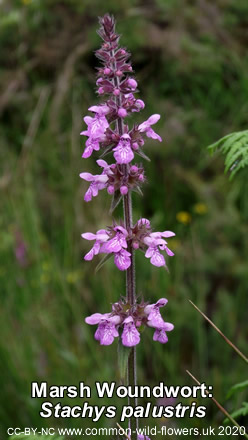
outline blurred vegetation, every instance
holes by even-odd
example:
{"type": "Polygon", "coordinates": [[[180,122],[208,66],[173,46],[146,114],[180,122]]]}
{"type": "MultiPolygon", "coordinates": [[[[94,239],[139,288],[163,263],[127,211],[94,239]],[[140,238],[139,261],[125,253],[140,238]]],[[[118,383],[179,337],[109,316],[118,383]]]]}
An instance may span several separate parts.
{"type": "MultiPolygon", "coordinates": [[[[176,325],[165,347],[152,342],[152,332],[146,331],[138,350],[139,383],[153,385],[163,380],[166,384],[193,384],[185,372],[187,368],[201,381],[213,385],[215,398],[231,412],[240,407],[245,395],[239,393],[225,400],[228,391],[235,383],[247,380],[247,368],[231,349],[188,303],[191,298],[239,348],[247,354],[248,269],[248,182],[241,173],[231,184],[224,172],[222,155],[209,156],[205,146],[231,132],[247,129],[248,95],[248,0],[153,0],[104,0],[1,0],[0,5],[0,144],[1,237],[0,246],[1,319],[0,362],[1,374],[0,417],[3,440],[8,426],[93,426],[90,420],[54,420],[39,418],[40,400],[30,398],[30,381],[46,381],[50,384],[76,384],[82,380],[93,387],[95,380],[109,381],[117,378],[116,343],[109,347],[100,347],[93,337],[94,330],[84,324],[84,317],[96,311],[103,313],[125,292],[124,277],[109,261],[99,273],[94,274],[97,259],[92,264],[82,261],[89,244],[79,239],[82,232],[96,230],[110,223],[108,195],[102,193],[88,205],[83,200],[85,186],[77,175],[83,171],[96,169],[94,159],[80,160],[84,141],[79,135],[88,106],[98,101],[95,92],[95,67],[97,63],[94,54],[100,43],[96,33],[98,16],[106,12],[115,13],[123,44],[130,49],[142,99],[146,102],[146,108],[137,118],[137,123],[155,112],[161,114],[158,130],[164,140],[163,144],[147,141],[146,152],[151,158],[151,164],[145,164],[148,181],[142,199],[134,194],[135,218],[150,217],[155,230],[173,229],[177,237],[169,241],[176,255],[169,260],[170,275],[152,266],[137,252],[137,291],[152,302],[165,295],[169,300],[164,317],[176,325]]],[[[209,399],[206,419],[168,420],[167,425],[189,426],[217,425],[222,423],[223,416],[209,399]]],[[[112,421],[102,418],[97,426],[111,426],[112,421]]],[[[99,403],[94,391],[90,402],[95,405],[99,403]]],[[[70,399],[64,399],[63,404],[71,404],[70,399]]],[[[247,420],[239,419],[241,425],[247,424],[247,420]]],[[[158,422],[149,420],[150,427],[158,422]]],[[[101,404],[109,403],[107,399],[102,399],[101,404]]],[[[80,405],[80,398],[72,401],[80,405]]]]}

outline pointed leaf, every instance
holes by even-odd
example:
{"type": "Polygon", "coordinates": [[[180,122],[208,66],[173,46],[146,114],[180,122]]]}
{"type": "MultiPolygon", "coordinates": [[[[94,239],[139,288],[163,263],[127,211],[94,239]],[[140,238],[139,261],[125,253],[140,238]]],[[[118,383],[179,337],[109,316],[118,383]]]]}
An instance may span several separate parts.
{"type": "Polygon", "coordinates": [[[248,380],[244,381],[240,383],[235,384],[229,391],[227,395],[227,399],[228,399],[234,394],[238,392],[242,391],[247,388],[248,388],[248,380]]]}
{"type": "Polygon", "coordinates": [[[123,197],[123,195],[118,191],[116,192],[115,192],[113,197],[112,200],[110,210],[110,214],[113,214],[114,211],[119,204],[123,197]]]}
{"type": "Polygon", "coordinates": [[[144,159],[150,162],[151,161],[149,157],[147,156],[146,155],[142,150],[138,150],[137,152],[136,150],[136,154],[143,158],[144,159]]]}
{"type": "Polygon", "coordinates": [[[143,196],[143,193],[140,187],[138,186],[134,188],[133,187],[133,191],[137,193],[141,196],[143,196]]]}
{"type": "Polygon", "coordinates": [[[109,145],[111,146],[106,147],[100,156],[100,158],[102,158],[112,151],[113,145],[109,145]]]}
{"type": "MultiPolygon", "coordinates": [[[[242,407],[232,413],[231,416],[234,418],[232,419],[236,419],[242,416],[244,417],[248,415],[248,402],[243,402],[242,405],[242,407]]],[[[225,424],[229,422],[229,420],[227,417],[224,421],[225,424]]]]}
{"type": "Polygon", "coordinates": [[[122,344],[121,337],[119,337],[118,348],[118,363],[119,369],[120,379],[122,383],[125,383],[125,381],[127,373],[128,360],[131,350],[131,348],[127,347],[122,344]]]}
{"type": "Polygon", "coordinates": [[[109,259],[114,255],[111,252],[110,254],[106,254],[99,263],[95,269],[95,273],[97,273],[108,260],[109,259]]]}

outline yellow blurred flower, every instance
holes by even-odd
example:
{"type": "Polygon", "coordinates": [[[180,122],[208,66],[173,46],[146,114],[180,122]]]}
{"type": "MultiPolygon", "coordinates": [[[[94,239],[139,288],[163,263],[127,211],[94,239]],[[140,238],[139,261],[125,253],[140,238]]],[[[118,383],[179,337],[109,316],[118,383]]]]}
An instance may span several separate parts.
{"type": "Polygon", "coordinates": [[[28,5],[33,1],[31,0],[21,0],[22,4],[24,5],[28,5]]]}
{"type": "Polygon", "coordinates": [[[206,205],[207,204],[201,203],[197,203],[193,206],[193,210],[196,214],[203,215],[207,213],[208,209],[206,205]]]}
{"type": "Polygon", "coordinates": [[[186,225],[187,224],[191,223],[192,217],[190,213],[186,211],[181,211],[177,213],[176,217],[177,221],[181,223],[186,225]]]}
{"type": "Polygon", "coordinates": [[[40,280],[41,284],[48,284],[50,281],[50,275],[46,273],[42,273],[40,277],[40,280]]]}
{"type": "Polygon", "coordinates": [[[78,271],[74,271],[72,272],[68,272],[67,276],[66,277],[66,281],[70,284],[75,284],[80,278],[80,273],[78,271]]]}
{"type": "Polygon", "coordinates": [[[47,272],[48,271],[50,270],[51,266],[49,262],[45,261],[42,263],[42,267],[43,271],[47,272]]]}
{"type": "Polygon", "coordinates": [[[169,243],[170,247],[173,251],[175,251],[179,248],[181,247],[181,240],[178,239],[173,237],[174,238],[171,238],[169,243]]]}

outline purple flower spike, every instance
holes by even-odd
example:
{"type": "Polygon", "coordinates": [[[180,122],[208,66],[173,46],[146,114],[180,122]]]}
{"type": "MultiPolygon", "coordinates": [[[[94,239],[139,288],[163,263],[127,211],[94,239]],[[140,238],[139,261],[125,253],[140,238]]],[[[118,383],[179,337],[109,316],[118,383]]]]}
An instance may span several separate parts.
{"type": "Polygon", "coordinates": [[[124,134],[115,148],[113,149],[114,153],[114,159],[115,157],[117,163],[120,164],[126,164],[130,163],[133,159],[134,158],[134,154],[131,147],[131,142],[130,137],[128,134],[124,134]]]}
{"type": "MultiPolygon", "coordinates": [[[[138,84],[132,73],[133,69],[129,60],[130,54],[127,50],[119,46],[120,37],[115,30],[115,19],[107,13],[100,20],[99,34],[103,41],[100,49],[95,52],[101,63],[97,76],[97,93],[102,99],[102,104],[90,106],[88,110],[93,114],[84,118],[87,128],[80,133],[87,137],[83,154],[83,159],[91,156],[93,152],[101,150],[101,157],[105,157],[109,152],[113,154],[115,161],[111,165],[102,159],[98,159],[97,163],[101,170],[98,174],[94,175],[88,172],[81,173],[79,177],[88,182],[89,186],[84,196],[86,202],[97,196],[100,190],[105,189],[112,197],[111,214],[123,197],[124,204],[124,216],[119,225],[114,221],[112,226],[99,230],[95,234],[90,232],[82,234],[83,238],[93,242],[93,246],[83,259],[91,261],[96,254],[106,254],[102,262],[109,256],[113,257],[115,264],[120,271],[127,271],[127,276],[130,281],[129,286],[133,289],[135,282],[130,275],[133,271],[134,255],[138,250],[142,251],[152,264],[158,267],[166,266],[165,255],[174,256],[173,252],[168,247],[166,239],[176,235],[171,231],[153,232],[149,219],[142,218],[133,225],[132,220],[131,192],[135,191],[141,194],[141,187],[146,178],[142,164],[132,162],[136,154],[146,159],[142,150],[146,137],[162,141],[161,137],[153,129],[153,125],[159,121],[160,115],[154,114],[141,124],[133,123],[131,128],[129,118],[136,113],[144,109],[145,103],[140,99],[136,99],[138,84]]],[[[95,338],[102,345],[111,345],[116,338],[121,334],[120,340],[125,347],[133,347],[140,343],[141,333],[145,327],[153,328],[154,333],[153,340],[164,344],[168,342],[167,332],[172,331],[174,327],[171,323],[165,322],[160,312],[161,307],[166,306],[167,298],[162,298],[153,304],[149,304],[143,300],[138,303],[136,295],[130,297],[130,293],[127,289],[126,298],[122,297],[118,302],[113,303],[110,313],[101,314],[95,313],[85,319],[86,323],[90,325],[96,325],[95,338]]],[[[138,440],[151,440],[145,435],[138,434],[138,440]]]]}
{"type": "Polygon", "coordinates": [[[122,335],[122,343],[123,345],[128,347],[132,347],[136,345],[140,342],[140,334],[136,328],[132,317],[130,316],[124,320],[124,327],[122,335]]]}
{"type": "Polygon", "coordinates": [[[153,125],[160,119],[160,115],[158,114],[154,114],[147,120],[138,126],[138,130],[142,133],[144,132],[147,136],[148,137],[159,140],[161,142],[162,142],[162,138],[151,128],[151,125],[153,125]]]}

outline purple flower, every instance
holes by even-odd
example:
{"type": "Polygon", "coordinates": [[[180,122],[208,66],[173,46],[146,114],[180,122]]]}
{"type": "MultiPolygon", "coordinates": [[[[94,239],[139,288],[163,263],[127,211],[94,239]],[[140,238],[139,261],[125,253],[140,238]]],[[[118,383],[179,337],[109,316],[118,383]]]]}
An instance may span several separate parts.
{"type": "Polygon", "coordinates": [[[83,135],[88,136],[88,140],[86,142],[86,147],[82,156],[84,158],[89,158],[94,150],[98,151],[100,148],[100,142],[105,140],[105,131],[110,126],[105,116],[110,110],[107,105],[101,105],[99,106],[93,106],[89,108],[89,111],[96,112],[94,117],[87,116],[83,119],[87,125],[87,130],[81,132],[80,134],[83,135]]]}
{"type": "Polygon", "coordinates": [[[167,302],[168,302],[166,298],[162,298],[155,303],[156,304],[147,305],[144,310],[144,311],[148,316],[148,318],[147,325],[156,329],[153,338],[154,341],[157,341],[161,343],[164,343],[168,342],[168,338],[166,332],[167,331],[171,331],[174,329],[174,325],[170,323],[164,321],[160,313],[160,307],[166,306],[167,302]]]}
{"type": "Polygon", "coordinates": [[[161,143],[162,139],[151,127],[151,125],[153,125],[160,119],[160,115],[159,114],[155,114],[151,116],[150,115],[149,119],[144,122],[138,126],[138,129],[142,134],[144,131],[147,136],[148,137],[159,140],[161,143]]]}
{"type": "Polygon", "coordinates": [[[93,175],[90,173],[85,172],[80,174],[80,177],[85,180],[91,183],[88,189],[85,194],[84,199],[87,202],[91,201],[93,196],[94,197],[98,195],[98,191],[103,189],[108,185],[106,185],[108,181],[108,176],[104,173],[100,175],[93,175]]]}
{"type": "Polygon", "coordinates": [[[116,253],[120,251],[124,248],[127,248],[127,243],[126,239],[128,235],[128,233],[125,228],[121,226],[117,226],[113,228],[116,233],[113,238],[106,242],[102,249],[102,252],[107,253],[116,253]]]}
{"type": "Polygon", "coordinates": [[[169,301],[165,298],[161,298],[154,304],[147,305],[144,310],[144,311],[148,316],[148,324],[150,327],[161,328],[163,327],[164,323],[164,321],[160,313],[160,307],[164,307],[167,303],[169,301]]]}
{"type": "Polygon", "coordinates": [[[139,111],[144,109],[145,105],[144,101],[140,99],[136,99],[133,94],[134,93],[129,93],[124,95],[124,100],[125,108],[126,108],[132,112],[139,112],[139,111]]]}
{"type": "Polygon", "coordinates": [[[137,345],[140,341],[140,334],[136,328],[132,317],[130,316],[124,320],[124,327],[121,338],[122,338],[122,343],[124,346],[131,347],[137,345]]]}
{"type": "Polygon", "coordinates": [[[144,238],[144,242],[148,247],[147,252],[146,250],[145,256],[146,258],[150,258],[150,263],[158,267],[165,266],[166,266],[165,260],[163,255],[160,252],[160,250],[165,250],[168,256],[172,256],[175,254],[168,248],[167,243],[162,237],[171,237],[176,235],[171,231],[165,231],[163,232],[157,232],[151,233],[147,236],[144,238]]]}
{"type": "MultiPolygon", "coordinates": [[[[156,329],[153,336],[153,340],[156,341],[160,342],[160,343],[164,344],[168,342],[168,337],[166,333],[166,330],[165,328],[161,328],[163,329],[156,329]]],[[[167,330],[167,331],[171,331],[169,330],[167,330]]],[[[174,329],[174,326],[173,327],[174,329]]]]}
{"type": "Polygon", "coordinates": [[[106,230],[103,229],[96,232],[98,233],[95,234],[91,233],[87,233],[81,234],[82,237],[87,240],[95,240],[95,243],[90,251],[85,255],[84,259],[88,261],[92,260],[95,255],[99,254],[101,246],[102,243],[106,242],[109,238],[109,236],[106,230]]]}
{"type": "Polygon", "coordinates": [[[163,255],[161,254],[160,253],[157,247],[154,247],[150,246],[147,250],[145,254],[145,257],[150,259],[151,264],[157,267],[167,266],[166,265],[165,260],[163,255]]]}
{"type": "Polygon", "coordinates": [[[125,164],[129,163],[133,160],[134,156],[134,154],[131,147],[131,139],[129,135],[127,134],[123,134],[125,135],[122,135],[120,140],[116,147],[113,149],[114,153],[114,157],[116,160],[118,164],[125,164]]]}
{"type": "Polygon", "coordinates": [[[98,324],[98,327],[95,333],[95,339],[99,341],[101,345],[111,345],[114,340],[114,338],[119,336],[118,330],[116,329],[116,325],[120,324],[121,319],[117,316],[113,316],[112,317],[110,313],[104,314],[96,313],[84,319],[86,323],[92,325],[98,324]]]}
{"type": "Polygon", "coordinates": [[[130,347],[137,345],[140,341],[140,332],[138,331],[139,327],[144,326],[155,329],[153,339],[162,343],[166,343],[168,340],[166,332],[173,330],[174,326],[170,323],[164,321],[160,313],[160,308],[164,306],[167,302],[167,299],[162,298],[154,304],[147,304],[142,301],[140,304],[136,303],[132,305],[128,302],[121,300],[113,304],[111,313],[99,314],[101,313],[96,313],[86,318],[86,322],[91,325],[99,324],[95,335],[95,339],[99,340],[102,345],[108,345],[113,342],[114,337],[118,336],[118,329],[122,330],[121,340],[123,345],[130,347]]]}
{"type": "Polygon", "coordinates": [[[130,266],[131,262],[131,254],[126,250],[127,246],[127,242],[128,232],[124,227],[120,226],[114,226],[111,230],[114,235],[113,237],[107,230],[100,230],[95,234],[90,233],[86,233],[82,234],[82,237],[88,240],[95,240],[95,243],[91,250],[85,255],[84,260],[92,260],[94,256],[100,253],[104,253],[109,254],[114,253],[114,261],[119,270],[126,270],[130,266]]]}

